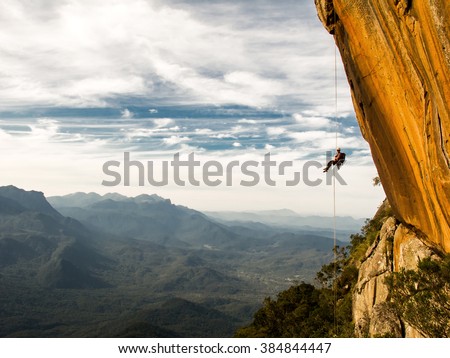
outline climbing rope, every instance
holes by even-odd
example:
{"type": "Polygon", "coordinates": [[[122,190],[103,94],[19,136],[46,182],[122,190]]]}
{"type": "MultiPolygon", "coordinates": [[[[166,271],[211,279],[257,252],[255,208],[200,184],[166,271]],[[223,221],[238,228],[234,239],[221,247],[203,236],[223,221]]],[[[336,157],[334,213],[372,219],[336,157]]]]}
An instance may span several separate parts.
{"type": "MultiPolygon", "coordinates": [[[[334,333],[336,337],[337,335],[337,282],[336,284],[337,276],[337,240],[336,205],[336,184],[335,173],[333,172],[333,183],[332,181],[333,189],[333,241],[334,263],[334,280],[333,284],[334,308],[334,333]]],[[[338,147],[338,132],[339,128],[338,117],[338,97],[337,64],[337,43],[335,43],[334,50],[334,99],[335,119],[334,117],[335,125],[335,149],[339,148],[338,147]]],[[[336,12],[334,8],[334,23],[335,29],[334,35],[336,39],[336,12]]],[[[336,166],[334,166],[333,171],[336,170],[336,166]]]]}

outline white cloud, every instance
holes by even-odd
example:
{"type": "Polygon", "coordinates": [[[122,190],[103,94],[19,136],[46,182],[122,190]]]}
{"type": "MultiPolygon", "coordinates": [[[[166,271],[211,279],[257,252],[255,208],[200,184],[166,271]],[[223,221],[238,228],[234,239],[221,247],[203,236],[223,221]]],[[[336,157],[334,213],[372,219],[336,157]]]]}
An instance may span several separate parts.
{"type": "Polygon", "coordinates": [[[202,135],[210,135],[213,131],[211,129],[207,128],[199,128],[195,129],[195,134],[202,135]]]}
{"type": "Polygon", "coordinates": [[[156,128],[164,128],[170,126],[168,125],[172,125],[175,123],[173,119],[169,118],[161,118],[153,120],[154,124],[155,124],[156,128]]]}
{"type": "Polygon", "coordinates": [[[319,129],[333,129],[333,127],[334,123],[327,118],[323,117],[315,116],[306,116],[306,117],[299,113],[295,113],[294,112],[293,117],[296,123],[298,123],[299,127],[299,128],[304,129],[310,130],[319,129]]]}
{"type": "Polygon", "coordinates": [[[272,137],[276,137],[284,134],[285,132],[286,134],[286,128],[282,127],[267,127],[266,130],[267,134],[272,137]]]}
{"type": "Polygon", "coordinates": [[[334,146],[335,133],[324,131],[304,131],[302,132],[291,132],[287,135],[292,139],[299,145],[300,145],[310,152],[313,151],[324,151],[331,150],[334,146]]]}
{"type": "Polygon", "coordinates": [[[142,137],[148,137],[157,133],[157,131],[153,129],[139,128],[134,128],[132,129],[124,130],[127,140],[132,141],[137,138],[142,137]]]}
{"type": "Polygon", "coordinates": [[[234,139],[238,138],[234,135],[229,133],[220,133],[218,134],[209,136],[211,137],[209,138],[222,139],[234,139]]]}
{"type": "Polygon", "coordinates": [[[134,114],[134,113],[129,110],[126,107],[125,109],[121,111],[121,117],[125,119],[128,119],[133,118],[134,114]]]}
{"type": "Polygon", "coordinates": [[[257,122],[256,120],[243,118],[243,119],[238,120],[238,123],[245,124],[256,124],[257,122]]]}
{"type": "MultiPolygon", "coordinates": [[[[302,101],[328,112],[327,98],[332,98],[331,94],[333,47],[332,40],[317,19],[312,4],[302,4],[302,20],[291,12],[292,4],[260,2],[250,8],[246,2],[229,2],[199,3],[147,0],[117,0],[106,3],[102,0],[50,0],[32,5],[26,0],[5,1],[0,6],[2,33],[0,40],[0,97],[2,106],[24,105],[105,106],[119,96],[136,96],[168,101],[173,100],[189,103],[230,103],[257,106],[285,105],[288,97],[291,106],[302,101]],[[330,69],[329,77],[325,69],[330,69]]],[[[342,104],[349,102],[348,87],[342,78],[341,87],[342,104]]]]}
{"type": "MultiPolygon", "coordinates": [[[[42,190],[48,194],[61,194],[80,190],[101,192],[108,189],[99,185],[104,178],[101,169],[102,163],[106,160],[123,160],[123,145],[112,152],[110,148],[116,141],[87,139],[78,133],[67,133],[63,122],[47,118],[42,118],[37,121],[28,123],[24,121],[20,125],[29,127],[30,131],[15,136],[0,129],[0,150],[11,155],[0,157],[0,166],[6,170],[0,179],[0,185],[13,184],[29,189],[42,190]]],[[[217,191],[210,188],[180,188],[172,185],[159,189],[152,187],[127,187],[120,186],[113,189],[124,194],[136,195],[146,191],[154,191],[179,203],[200,209],[218,210],[231,209],[237,197],[242,203],[242,208],[252,209],[271,208],[289,208],[306,214],[327,212],[330,195],[327,187],[310,188],[302,184],[294,188],[285,187],[280,177],[277,187],[271,188],[262,185],[250,190],[235,186],[226,189],[219,187],[217,191]],[[258,200],[260,194],[264,195],[258,200]]],[[[190,152],[201,154],[204,160],[214,159],[226,164],[232,160],[254,160],[261,161],[267,151],[271,151],[274,160],[301,161],[303,154],[316,155],[315,160],[325,163],[325,151],[319,150],[322,146],[332,151],[334,144],[333,134],[322,131],[310,131],[303,135],[296,134],[299,143],[296,151],[292,145],[274,147],[267,143],[263,149],[242,150],[243,146],[250,149],[246,143],[240,140],[230,142],[230,150],[204,150],[190,146],[188,132],[171,135],[167,128],[127,128],[126,132],[138,133],[147,138],[156,134],[157,142],[162,132],[168,136],[162,141],[166,146],[149,147],[147,153],[134,150],[136,141],[129,142],[129,146],[135,160],[170,160],[173,155],[174,147],[185,157],[190,152]],[[319,149],[315,149],[309,144],[306,150],[302,149],[307,140],[311,140],[319,149]]],[[[382,189],[371,188],[371,178],[376,175],[373,165],[367,162],[368,154],[367,148],[355,150],[340,173],[349,185],[338,189],[341,196],[347,200],[339,200],[338,213],[360,216],[369,216],[383,197],[382,189]]],[[[356,137],[339,139],[344,150],[353,146],[357,147],[361,144],[356,137]]],[[[311,176],[322,175],[320,170],[311,176]]]]}
{"type": "Polygon", "coordinates": [[[173,135],[171,136],[163,139],[163,142],[168,145],[176,145],[190,140],[190,138],[181,136],[177,136],[173,135]]]}
{"type": "Polygon", "coordinates": [[[30,124],[29,126],[31,129],[31,133],[34,138],[38,138],[42,140],[49,140],[58,134],[58,121],[53,119],[43,118],[37,120],[37,124],[30,124]]]}

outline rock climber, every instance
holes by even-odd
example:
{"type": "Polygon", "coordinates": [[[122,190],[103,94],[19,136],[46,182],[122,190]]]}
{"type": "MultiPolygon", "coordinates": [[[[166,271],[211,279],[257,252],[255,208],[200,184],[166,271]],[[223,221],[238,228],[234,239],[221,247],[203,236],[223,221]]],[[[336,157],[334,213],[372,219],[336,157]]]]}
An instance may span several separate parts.
{"type": "Polygon", "coordinates": [[[338,170],[345,161],[346,154],[340,151],[342,150],[338,147],[336,150],[336,153],[333,160],[329,161],[326,167],[326,168],[323,169],[323,172],[327,172],[332,165],[337,165],[338,170]]]}

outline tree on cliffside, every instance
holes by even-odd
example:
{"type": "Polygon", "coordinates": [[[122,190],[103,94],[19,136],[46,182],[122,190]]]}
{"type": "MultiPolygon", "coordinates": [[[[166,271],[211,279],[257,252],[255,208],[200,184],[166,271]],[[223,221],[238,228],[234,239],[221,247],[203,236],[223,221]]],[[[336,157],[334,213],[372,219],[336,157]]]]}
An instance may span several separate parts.
{"type": "Polygon", "coordinates": [[[447,255],[442,261],[438,261],[427,258],[419,262],[418,266],[418,270],[403,270],[397,273],[393,273],[387,280],[392,296],[392,300],[397,311],[400,316],[427,337],[450,337],[450,255],[447,255]]]}

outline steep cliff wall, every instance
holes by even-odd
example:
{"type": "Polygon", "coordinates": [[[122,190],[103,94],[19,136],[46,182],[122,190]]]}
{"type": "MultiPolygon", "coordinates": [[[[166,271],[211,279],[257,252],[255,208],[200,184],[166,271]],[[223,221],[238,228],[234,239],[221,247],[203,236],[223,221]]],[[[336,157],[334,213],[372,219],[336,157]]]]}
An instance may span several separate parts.
{"type": "MultiPolygon", "coordinates": [[[[421,239],[450,253],[450,39],[450,1],[443,0],[315,0],[319,17],[328,31],[333,34],[341,54],[351,90],[356,115],[364,137],[369,142],[382,184],[396,216],[402,223],[412,226],[423,234],[421,239]]],[[[399,255],[394,246],[394,256],[399,255]]]]}
{"type": "Polygon", "coordinates": [[[351,90],[353,102],[359,124],[363,135],[368,142],[384,188],[395,216],[387,219],[374,243],[368,250],[359,267],[358,279],[352,298],[353,316],[356,336],[373,336],[420,337],[424,335],[399,317],[393,307],[388,287],[385,280],[394,271],[417,268],[418,261],[427,257],[438,258],[436,249],[450,253],[450,18],[450,1],[444,0],[315,0],[319,16],[325,27],[334,37],[341,54],[351,90]]]}

